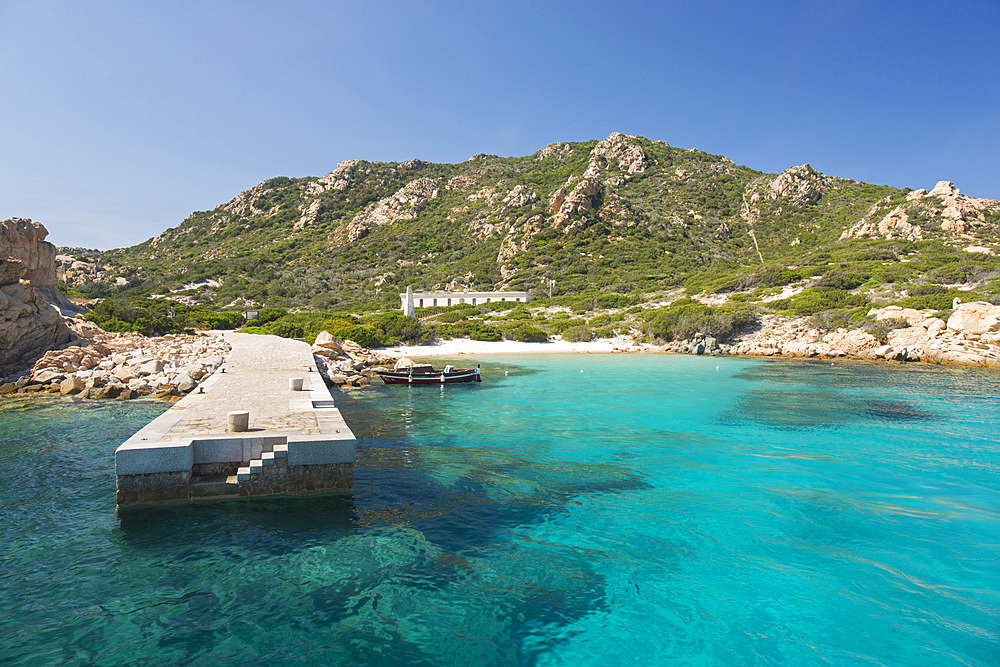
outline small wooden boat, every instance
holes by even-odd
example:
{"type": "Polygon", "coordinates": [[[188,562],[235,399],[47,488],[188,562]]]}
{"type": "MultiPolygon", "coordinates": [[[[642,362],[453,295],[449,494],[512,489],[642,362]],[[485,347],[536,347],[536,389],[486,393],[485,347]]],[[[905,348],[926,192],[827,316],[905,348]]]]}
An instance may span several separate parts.
{"type": "Polygon", "coordinates": [[[385,384],[437,384],[471,382],[481,382],[480,369],[478,365],[473,369],[456,369],[450,365],[445,366],[444,369],[435,369],[430,365],[415,365],[390,371],[375,371],[385,384]]]}

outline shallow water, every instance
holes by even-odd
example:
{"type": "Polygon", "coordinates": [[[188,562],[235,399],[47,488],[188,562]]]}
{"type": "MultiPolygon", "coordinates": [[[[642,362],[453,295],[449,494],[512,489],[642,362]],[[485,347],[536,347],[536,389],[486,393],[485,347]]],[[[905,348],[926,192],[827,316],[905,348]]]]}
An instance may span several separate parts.
{"type": "Polygon", "coordinates": [[[482,385],[376,387],[337,398],[360,442],[354,496],[206,504],[114,515],[113,449],[165,406],[153,403],[69,403],[46,399],[0,402],[0,461],[6,474],[0,493],[0,663],[365,664],[857,664],[995,664],[1000,662],[1000,374],[976,369],[654,356],[567,355],[491,358],[482,385]]]}

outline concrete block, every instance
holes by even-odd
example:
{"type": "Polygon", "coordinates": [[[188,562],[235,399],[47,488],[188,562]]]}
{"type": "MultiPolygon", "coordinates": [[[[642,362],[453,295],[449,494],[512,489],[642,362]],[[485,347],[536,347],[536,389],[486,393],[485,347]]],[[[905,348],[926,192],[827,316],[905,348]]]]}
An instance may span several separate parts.
{"type": "Polygon", "coordinates": [[[283,443],[274,446],[273,453],[276,458],[287,459],[288,447],[287,443],[283,443]]]}
{"type": "Polygon", "coordinates": [[[273,466],[275,463],[275,456],[273,452],[263,452],[260,459],[263,466],[273,466]]]}
{"type": "Polygon", "coordinates": [[[173,441],[148,444],[126,444],[119,447],[115,453],[115,470],[117,476],[156,473],[190,471],[193,464],[191,441],[173,441]]]}
{"type": "Polygon", "coordinates": [[[249,430],[249,411],[229,411],[227,414],[227,430],[231,432],[245,432],[249,430]]]}
{"type": "Polygon", "coordinates": [[[246,482],[250,480],[251,476],[250,468],[247,466],[238,468],[236,477],[238,482],[246,482]]]}
{"type": "Polygon", "coordinates": [[[353,463],[356,459],[356,440],[352,438],[338,440],[303,437],[297,438],[293,437],[288,439],[287,460],[289,466],[326,464],[335,463],[353,463]]]}
{"type": "Polygon", "coordinates": [[[289,387],[291,391],[302,391],[303,387],[303,378],[299,377],[288,378],[289,387]]]}
{"type": "Polygon", "coordinates": [[[244,457],[243,438],[218,438],[216,439],[200,439],[193,441],[193,460],[195,464],[227,462],[243,462],[253,457],[244,457]]]}

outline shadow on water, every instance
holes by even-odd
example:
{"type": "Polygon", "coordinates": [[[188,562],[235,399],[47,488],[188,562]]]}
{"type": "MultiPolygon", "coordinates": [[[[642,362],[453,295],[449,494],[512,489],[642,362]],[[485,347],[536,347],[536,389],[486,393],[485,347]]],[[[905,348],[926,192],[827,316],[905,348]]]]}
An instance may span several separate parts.
{"type": "Polygon", "coordinates": [[[332,494],[327,496],[238,499],[131,509],[121,513],[114,537],[134,549],[155,551],[165,548],[173,548],[186,542],[194,544],[210,539],[221,546],[230,541],[242,545],[258,546],[265,551],[271,551],[279,545],[298,546],[356,529],[354,498],[348,494],[332,494]]]}
{"type": "Polygon", "coordinates": [[[939,416],[905,401],[872,399],[862,403],[858,407],[862,413],[870,417],[887,421],[921,421],[939,419],[939,416]]]}
{"type": "MultiPolygon", "coordinates": [[[[864,395],[878,393],[900,381],[893,373],[900,373],[902,367],[885,368],[883,363],[843,362],[839,364],[808,360],[778,360],[743,368],[733,378],[759,384],[772,384],[771,388],[749,390],[739,394],[734,409],[724,414],[721,420],[729,422],[748,420],[779,429],[828,428],[866,420],[885,422],[909,422],[939,419],[939,415],[900,398],[889,400],[864,395]]],[[[930,380],[941,378],[954,383],[955,375],[920,369],[915,371],[930,380]]]]}

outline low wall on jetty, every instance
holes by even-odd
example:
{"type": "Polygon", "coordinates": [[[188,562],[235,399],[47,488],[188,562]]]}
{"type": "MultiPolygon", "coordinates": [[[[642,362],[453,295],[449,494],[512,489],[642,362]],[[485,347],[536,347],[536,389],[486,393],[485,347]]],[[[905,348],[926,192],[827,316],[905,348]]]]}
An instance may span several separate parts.
{"type": "Polygon", "coordinates": [[[118,507],[207,499],[235,498],[265,495],[351,491],[357,443],[316,368],[308,344],[270,336],[226,334],[234,348],[223,369],[123,443],[115,452],[118,507]]]}

